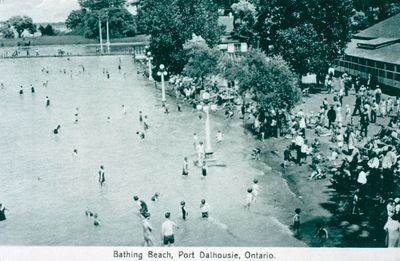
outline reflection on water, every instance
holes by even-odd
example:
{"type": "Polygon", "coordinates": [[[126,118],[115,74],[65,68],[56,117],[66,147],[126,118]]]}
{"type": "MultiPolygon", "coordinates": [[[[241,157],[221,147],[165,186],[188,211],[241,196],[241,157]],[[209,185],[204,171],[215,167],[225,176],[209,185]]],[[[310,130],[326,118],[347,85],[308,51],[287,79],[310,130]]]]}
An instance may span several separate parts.
{"type": "Polygon", "coordinates": [[[266,195],[270,192],[278,189],[283,193],[287,193],[272,180],[260,182],[261,193],[253,211],[248,212],[244,207],[247,188],[259,171],[253,167],[246,150],[250,151],[251,138],[245,136],[239,126],[230,126],[225,122],[212,117],[211,121],[213,137],[219,129],[224,132],[224,143],[215,148],[216,154],[228,167],[210,167],[207,179],[201,179],[200,169],[190,165],[188,178],[182,178],[181,171],[183,157],[189,155],[189,163],[195,159],[191,138],[194,132],[204,138],[204,121],[199,119],[187,106],[181,114],[172,108],[170,115],[165,115],[160,107],[161,94],[137,74],[131,57],[126,56],[87,57],[23,59],[0,59],[1,80],[6,88],[0,90],[0,185],[0,201],[9,209],[6,222],[0,222],[0,245],[132,245],[139,246],[142,242],[142,229],[132,197],[137,195],[148,203],[156,244],[160,245],[160,228],[166,211],[172,212],[172,220],[178,222],[181,228],[176,233],[176,245],[183,246],[304,246],[276,224],[279,220],[252,213],[284,214],[286,210],[276,209],[266,195]],[[138,110],[148,115],[150,128],[146,133],[146,140],[139,140],[135,131],[143,131],[138,119],[138,110]],[[201,198],[206,198],[211,208],[209,221],[201,220],[199,207],[201,198]],[[101,226],[95,227],[92,219],[85,216],[86,207],[99,214],[101,226]],[[104,188],[97,183],[99,165],[104,165],[106,181],[104,188]],[[180,219],[180,203],[184,199],[189,213],[187,222],[180,219]],[[79,107],[79,124],[74,123],[75,107],[79,107]],[[149,199],[156,192],[160,193],[159,202],[153,202],[149,199]],[[61,125],[60,133],[56,138],[52,132],[57,125],[61,125]],[[29,84],[36,86],[36,93],[30,93],[29,84]],[[110,72],[110,80],[103,73],[103,67],[110,72]],[[51,101],[51,106],[45,107],[46,95],[51,101]],[[20,84],[24,87],[24,95],[18,94],[20,84]],[[44,67],[49,68],[49,73],[40,71],[44,67]],[[123,114],[122,105],[127,108],[127,114],[123,114]],[[78,149],[78,156],[73,155],[73,149],[78,149]],[[122,69],[116,67],[120,58],[122,69]],[[48,87],[42,85],[44,81],[48,81],[48,87]]]}

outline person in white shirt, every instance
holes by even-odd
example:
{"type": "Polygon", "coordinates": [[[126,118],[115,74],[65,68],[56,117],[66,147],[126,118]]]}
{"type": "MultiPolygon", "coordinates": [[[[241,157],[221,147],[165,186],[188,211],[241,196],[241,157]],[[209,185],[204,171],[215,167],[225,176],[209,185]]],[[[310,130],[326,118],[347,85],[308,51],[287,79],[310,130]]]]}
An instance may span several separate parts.
{"type": "Polygon", "coordinates": [[[193,136],[193,144],[194,150],[196,150],[198,145],[198,137],[196,133],[194,133],[193,136]]]}
{"type": "Polygon", "coordinates": [[[252,202],[255,203],[259,192],[259,189],[258,180],[256,179],[253,180],[252,191],[252,202]]]}
{"type": "Polygon", "coordinates": [[[217,143],[221,143],[223,139],[223,136],[221,131],[219,129],[216,136],[217,140],[217,143]]]}
{"type": "Polygon", "coordinates": [[[199,144],[197,146],[198,159],[198,163],[199,165],[203,162],[205,154],[205,150],[203,142],[199,142],[199,144]]]}
{"type": "Polygon", "coordinates": [[[205,201],[207,200],[203,199],[201,201],[200,208],[203,220],[204,219],[208,219],[209,215],[209,211],[210,209],[209,204],[205,201]]]}
{"type": "Polygon", "coordinates": [[[253,190],[250,188],[248,189],[247,190],[246,203],[246,207],[249,211],[251,205],[253,201],[252,202],[253,197],[252,194],[253,190]]]}
{"type": "Polygon", "coordinates": [[[299,132],[295,139],[296,150],[297,154],[297,158],[296,160],[299,165],[300,163],[302,154],[301,156],[301,147],[303,146],[304,142],[304,140],[300,133],[299,132]]]}
{"type": "Polygon", "coordinates": [[[146,213],[142,221],[142,225],[144,237],[144,246],[153,246],[154,244],[152,238],[152,234],[153,228],[151,225],[149,221],[150,217],[150,213],[146,213]]]}
{"type": "Polygon", "coordinates": [[[177,224],[170,220],[170,216],[171,216],[170,212],[166,212],[165,215],[166,220],[163,223],[161,229],[161,236],[163,243],[164,246],[168,245],[169,246],[173,246],[175,242],[174,237],[174,227],[179,229],[179,227],[177,224]]]}

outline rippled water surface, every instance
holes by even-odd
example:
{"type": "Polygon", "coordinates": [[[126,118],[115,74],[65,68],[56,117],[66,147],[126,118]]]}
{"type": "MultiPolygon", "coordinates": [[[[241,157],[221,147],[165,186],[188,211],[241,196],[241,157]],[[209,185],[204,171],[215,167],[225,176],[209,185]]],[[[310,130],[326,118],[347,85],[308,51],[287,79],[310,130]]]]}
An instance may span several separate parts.
{"type": "Polygon", "coordinates": [[[259,176],[261,171],[255,168],[249,156],[251,149],[252,138],[245,135],[239,123],[228,123],[212,115],[211,122],[213,139],[220,128],[225,135],[223,144],[214,147],[218,160],[228,167],[210,167],[207,179],[201,179],[200,170],[190,164],[188,178],[181,177],[182,158],[187,155],[191,163],[195,158],[192,142],[192,133],[196,132],[203,138],[204,120],[199,120],[189,107],[184,107],[182,113],[178,113],[172,101],[170,115],[164,115],[159,106],[161,93],[138,74],[130,56],[92,57],[12,59],[0,59],[0,82],[4,82],[5,88],[0,90],[0,200],[8,209],[6,221],[0,223],[0,245],[140,245],[143,239],[141,226],[132,197],[136,194],[147,202],[150,210],[156,244],[160,244],[160,230],[164,212],[171,211],[173,220],[180,224],[180,228],[176,233],[176,245],[187,246],[303,246],[276,217],[285,212],[272,204],[274,200],[269,192],[277,190],[292,197],[285,187],[279,188],[280,184],[270,184],[267,179],[260,176],[260,197],[251,212],[244,210],[246,191],[254,177],[259,176]],[[138,110],[148,115],[150,128],[143,141],[137,137],[136,131],[143,130],[138,120],[138,110]],[[211,220],[203,222],[200,218],[199,204],[202,198],[207,199],[211,207],[211,220]],[[86,207],[98,213],[102,226],[97,227],[83,214],[86,207]],[[105,166],[106,184],[102,189],[97,182],[97,172],[101,164],[105,166]],[[185,223],[180,218],[180,200],[186,200],[189,217],[185,223]],[[160,199],[158,203],[151,202],[150,197],[156,192],[160,192],[160,199]],[[75,107],[79,107],[79,124],[74,124],[75,107]],[[60,123],[61,131],[57,137],[51,132],[60,123]],[[32,83],[36,87],[36,93],[32,95],[28,86],[32,83]],[[46,109],[45,102],[46,95],[51,99],[51,106],[46,109]],[[103,68],[110,70],[110,80],[103,73],[103,68]],[[21,83],[24,87],[24,95],[17,94],[21,83]],[[127,107],[127,115],[122,114],[122,103],[127,107]],[[122,70],[118,71],[118,58],[121,58],[122,70]],[[51,69],[48,74],[40,71],[44,67],[51,69]],[[78,157],[73,156],[73,148],[78,149],[78,157]],[[48,79],[48,87],[41,85],[48,79]],[[86,72],[80,72],[83,64],[86,72]],[[66,69],[65,75],[60,69],[66,69]],[[108,115],[112,121],[107,122],[108,115]]]}

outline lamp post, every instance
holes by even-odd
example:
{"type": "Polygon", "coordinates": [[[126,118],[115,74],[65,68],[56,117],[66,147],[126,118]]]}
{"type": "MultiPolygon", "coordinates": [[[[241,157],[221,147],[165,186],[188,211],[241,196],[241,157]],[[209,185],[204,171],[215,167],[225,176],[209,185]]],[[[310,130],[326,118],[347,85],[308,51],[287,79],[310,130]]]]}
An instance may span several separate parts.
{"type": "Polygon", "coordinates": [[[100,47],[100,54],[103,54],[103,48],[102,33],[101,23],[100,14],[99,17],[99,31],[100,47]]]}
{"type": "Polygon", "coordinates": [[[210,120],[209,114],[210,110],[214,112],[217,108],[217,106],[216,105],[209,102],[210,96],[209,92],[204,92],[202,95],[202,104],[198,104],[197,107],[198,110],[202,110],[204,111],[206,115],[205,128],[205,140],[206,144],[205,151],[206,158],[211,158],[213,154],[211,143],[211,139],[210,120]]]}
{"type": "Polygon", "coordinates": [[[165,71],[165,66],[162,64],[160,64],[159,69],[160,69],[157,74],[160,76],[161,76],[161,83],[162,97],[162,101],[163,105],[164,105],[166,101],[165,92],[165,85],[164,76],[166,76],[168,74],[166,70],[165,71]]]}
{"type": "MultiPolygon", "coordinates": [[[[151,80],[153,80],[152,73],[152,64],[151,62],[153,59],[151,52],[149,51],[146,51],[146,57],[147,61],[148,59],[148,64],[149,76],[149,80],[153,81],[151,80]]],[[[146,50],[149,48],[147,47],[146,47],[146,50]]]]}
{"type": "Polygon", "coordinates": [[[106,32],[107,40],[106,44],[107,48],[107,53],[110,54],[110,45],[109,30],[109,21],[107,16],[106,27],[106,32]]]}

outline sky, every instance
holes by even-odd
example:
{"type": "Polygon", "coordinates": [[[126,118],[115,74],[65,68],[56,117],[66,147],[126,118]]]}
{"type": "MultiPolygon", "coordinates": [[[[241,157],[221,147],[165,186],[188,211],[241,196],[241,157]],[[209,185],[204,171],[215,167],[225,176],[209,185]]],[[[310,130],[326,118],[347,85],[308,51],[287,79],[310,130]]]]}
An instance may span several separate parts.
{"type": "Polygon", "coordinates": [[[22,15],[26,15],[32,17],[34,23],[53,22],[65,22],[66,19],[71,11],[79,8],[78,0],[0,0],[0,21],[4,21],[8,19],[13,16],[22,15]]]}

